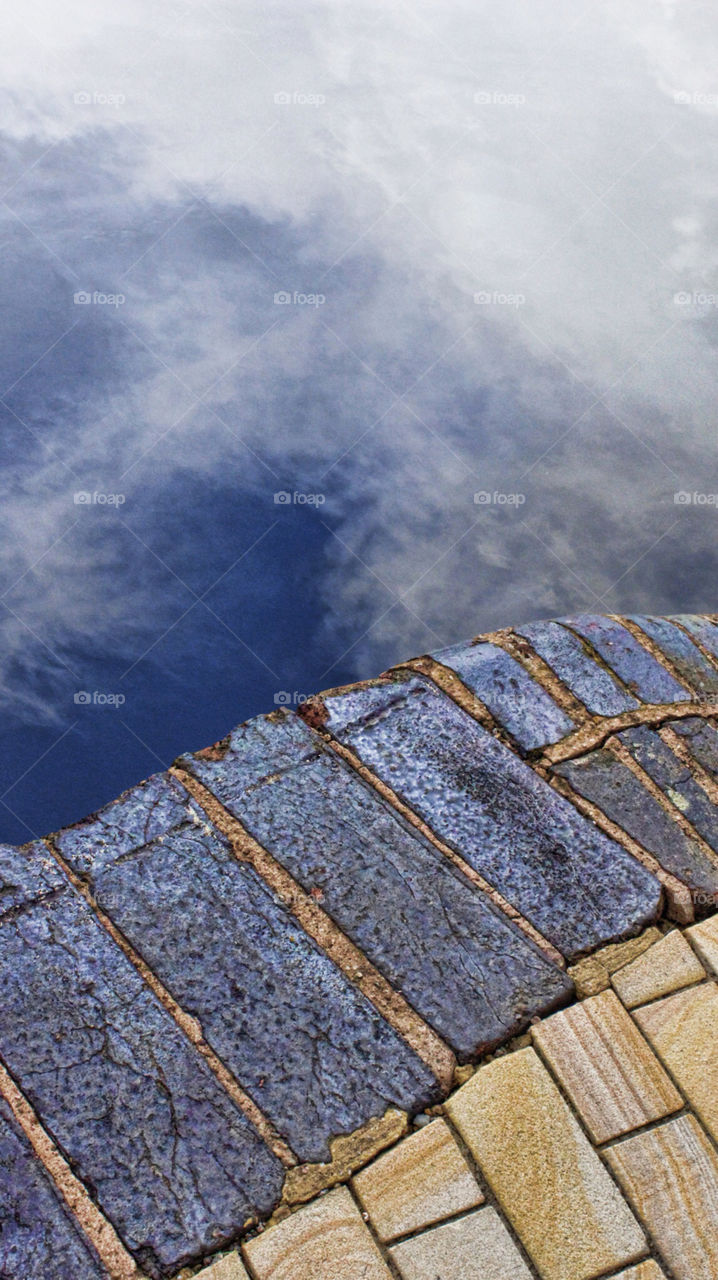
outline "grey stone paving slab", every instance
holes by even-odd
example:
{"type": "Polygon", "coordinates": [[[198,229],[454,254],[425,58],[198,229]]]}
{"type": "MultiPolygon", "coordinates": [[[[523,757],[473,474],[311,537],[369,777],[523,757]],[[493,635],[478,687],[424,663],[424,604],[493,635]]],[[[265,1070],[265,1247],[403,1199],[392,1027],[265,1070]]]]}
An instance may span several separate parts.
{"type": "Polygon", "coordinates": [[[529,640],[535,650],[554,671],[564,683],[592,713],[604,716],[615,715],[638,706],[638,701],[620,687],[617,681],[588,654],[581,642],[573,633],[556,621],[533,623],[517,629],[517,633],[529,640]]]}
{"type": "Polygon", "coordinates": [[[658,883],[633,857],[603,834],[521,760],[428,681],[419,678],[381,682],[349,692],[325,696],[329,730],[349,746],[444,840],[456,849],[566,955],[571,958],[608,940],[637,930],[657,915],[660,894],[658,883]]]}
{"type": "Polygon", "coordinates": [[[556,766],[554,771],[568,780],[580,794],[597,805],[604,813],[653,854],[664,869],[676,876],[696,892],[712,894],[718,891],[718,870],[696,842],[687,837],[628,768],[607,750],[599,749],[586,756],[556,766]]]}
{"type": "Polygon", "coordinates": [[[108,1274],[72,1219],[6,1104],[0,1099],[0,1277],[4,1280],[107,1280],[108,1274]]]}
{"type": "Polygon", "coordinates": [[[700,642],[703,646],[713,657],[718,658],[718,628],[709,618],[698,615],[678,614],[680,615],[672,615],[671,620],[678,623],[700,642]]]}
{"type": "Polygon", "coordinates": [[[635,695],[643,701],[651,704],[677,702],[690,700],[691,695],[671,675],[636,639],[631,633],[615,619],[605,616],[584,614],[560,619],[562,624],[569,627],[591,643],[593,647],[635,695]]]}
{"type": "Polygon", "coordinates": [[[718,811],[705,792],[692,777],[690,771],[661,739],[657,732],[644,725],[620,733],[618,737],[665,795],[671,800],[713,849],[718,850],[718,811]]]}
{"type": "Polygon", "coordinates": [[[187,821],[206,822],[206,818],[181,786],[169,775],[162,773],[153,776],[126,792],[98,812],[67,828],[57,835],[57,843],[78,874],[96,877],[103,866],[112,864],[122,855],[163,836],[170,829],[187,821]]]}
{"type": "MultiPolygon", "coordinates": [[[[98,901],[182,1006],[200,1020],[206,1039],[304,1161],[329,1160],[329,1137],[351,1131],[392,1105],[417,1112],[440,1095],[434,1075],[360,992],[313,941],[252,868],[236,859],[223,838],[208,827],[206,817],[193,825],[181,805],[174,811],[181,823],[149,843],[123,849],[112,864],[100,846],[97,871],[88,871],[98,901]]],[[[81,855],[88,862],[91,841],[109,820],[106,813],[96,822],[57,837],[64,856],[74,866],[79,837],[84,841],[81,855]]],[[[142,804],[142,793],[123,806],[142,804]]]]}
{"type": "Polygon", "coordinates": [[[50,853],[41,845],[31,846],[31,850],[26,857],[14,846],[0,845],[0,918],[29,902],[33,902],[50,895],[66,885],[66,880],[50,853]]]}
{"type": "MultiPolygon", "coordinates": [[[[249,1216],[270,1211],[282,1186],[283,1169],[154,996],[70,885],[35,903],[29,901],[0,921],[0,1054],[76,1172],[95,1193],[99,1204],[148,1275],[162,1276],[230,1240],[249,1216]]],[[[38,867],[38,889],[42,891],[41,847],[16,854],[25,874],[38,867]]]]}
{"type": "Polygon", "coordinates": [[[487,706],[498,723],[502,725],[526,751],[558,742],[575,728],[574,722],[553,700],[549,694],[517,660],[498,646],[491,643],[469,643],[435,651],[431,656],[455,672],[469,689],[487,706]]]}
{"type": "Polygon", "coordinates": [[[667,722],[667,726],[685,740],[685,744],[694,758],[714,781],[718,782],[718,733],[712,723],[704,721],[696,717],[690,717],[685,719],[667,722]]]}
{"type": "Polygon", "coordinates": [[[634,622],[650,637],[673,664],[681,677],[695,692],[698,697],[713,698],[718,694],[718,672],[704,656],[687,635],[669,619],[645,615],[625,615],[634,622]]]}
{"type": "Polygon", "coordinates": [[[233,731],[224,759],[184,758],[182,763],[196,775],[297,880],[307,892],[319,893],[323,908],[413,1006],[464,1058],[490,1047],[517,1031],[532,1015],[569,997],[572,981],[550,961],[437,851],[398,816],[297,717],[285,712],[253,720],[233,731]]]}

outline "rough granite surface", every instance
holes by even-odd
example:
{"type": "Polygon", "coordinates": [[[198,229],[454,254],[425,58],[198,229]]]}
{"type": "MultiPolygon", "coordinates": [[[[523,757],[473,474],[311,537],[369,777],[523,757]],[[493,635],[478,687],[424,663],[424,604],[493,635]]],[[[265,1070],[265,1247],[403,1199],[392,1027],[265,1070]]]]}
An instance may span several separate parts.
{"type": "Polygon", "coordinates": [[[282,1168],[134,969],[98,923],[84,901],[68,886],[0,921],[0,1054],[42,1120],[82,1177],[96,1190],[98,1201],[149,1275],[169,1274],[189,1257],[221,1245],[251,1216],[269,1211],[282,1185],[282,1168]]]}
{"type": "Polygon", "coordinates": [[[8,1106],[0,1098],[0,1277],[4,1280],[28,1280],[35,1277],[39,1280],[107,1280],[107,1273],[82,1236],[35,1156],[29,1143],[16,1124],[8,1106]]]}
{"type": "MultiPolygon", "coordinates": [[[[188,821],[109,863],[104,852],[96,875],[89,874],[98,901],[186,1011],[198,1018],[211,1045],[304,1161],[329,1160],[329,1137],[355,1129],[371,1115],[382,1114],[389,1105],[417,1109],[437,1099],[437,1082],[429,1069],[305,932],[250,865],[239,863],[222,837],[188,821]]],[[[63,845],[69,862],[75,858],[63,845]]]]}
{"type": "Polygon", "coordinates": [[[381,683],[324,698],[329,715],[327,727],[424,819],[436,834],[454,848],[569,958],[643,926],[655,917],[661,896],[657,880],[630,855],[595,828],[528,766],[456,705],[449,705],[429,680],[414,679],[381,683]]]}
{"type": "Polygon", "coordinates": [[[490,643],[475,643],[455,646],[433,652],[432,657],[457,674],[463,682],[489,709],[498,723],[504,727],[526,751],[559,741],[576,727],[573,721],[519,662],[498,646],[490,643]]]}
{"type": "Polygon", "coordinates": [[[572,994],[571,980],[488,901],[434,848],[396,814],[302,722],[285,714],[258,718],[234,730],[224,757],[217,762],[198,757],[182,761],[310,893],[319,893],[322,906],[421,1015],[464,1057],[495,1045],[521,1028],[529,1018],[560,1003],[572,994]]]}

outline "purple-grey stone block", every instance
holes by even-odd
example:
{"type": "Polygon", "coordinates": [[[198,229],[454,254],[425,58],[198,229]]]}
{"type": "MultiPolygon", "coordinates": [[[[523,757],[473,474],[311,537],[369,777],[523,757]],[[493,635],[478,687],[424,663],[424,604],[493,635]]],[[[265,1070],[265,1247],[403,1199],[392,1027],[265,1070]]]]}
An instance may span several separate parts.
{"type": "Polygon", "coordinates": [[[667,722],[667,726],[685,740],[685,744],[696,761],[714,781],[718,782],[718,732],[712,723],[707,722],[695,717],[689,717],[684,719],[667,722]]]}
{"type": "Polygon", "coordinates": [[[525,751],[558,742],[575,728],[575,724],[525,668],[508,653],[495,644],[483,642],[458,645],[434,652],[431,656],[456,673],[467,687],[487,706],[498,723],[507,730],[525,751]]]}
{"type": "Polygon", "coordinates": [[[718,811],[705,792],[692,777],[690,771],[664,742],[655,731],[645,726],[639,726],[622,732],[617,736],[661,790],[713,849],[718,850],[718,811]]]}
{"type": "Polygon", "coordinates": [[[0,1099],[0,1277],[4,1280],[108,1280],[108,1273],[74,1221],[4,1101],[0,1099]]]}
{"type": "Polygon", "coordinates": [[[698,615],[689,615],[682,614],[671,616],[671,621],[678,623],[701,643],[711,656],[718,658],[718,627],[709,618],[698,615]]]}
{"type": "MultiPolygon", "coordinates": [[[[94,821],[57,837],[63,855],[74,866],[80,837],[83,841],[81,852],[97,900],[181,1005],[201,1022],[206,1039],[303,1161],[329,1160],[329,1138],[356,1128],[391,1105],[416,1112],[439,1097],[439,1085],[430,1070],[310,937],[251,866],[238,860],[204,815],[192,822],[181,804],[176,811],[180,823],[145,844],[140,833],[135,848],[123,847],[110,862],[106,847],[98,846],[98,868],[91,866],[91,844],[112,819],[106,810],[94,821]]],[[[125,809],[143,804],[143,793],[121,799],[125,809]]]]}
{"type": "Polygon", "coordinates": [[[619,685],[617,681],[588,654],[583,644],[573,633],[556,621],[533,623],[517,629],[517,633],[527,639],[536,651],[570,690],[586,707],[590,712],[603,716],[615,715],[638,706],[638,702],[619,685]]]}
{"type": "Polygon", "coordinates": [[[423,1018],[464,1058],[494,1046],[519,1030],[532,1015],[556,1006],[572,994],[572,982],[435,849],[397,814],[323,743],[321,737],[290,712],[257,718],[235,730],[222,760],[186,756],[182,761],[308,892],[319,893],[323,908],[423,1018]]]}
{"type": "Polygon", "coordinates": [[[687,836],[649,793],[634,774],[608,750],[600,749],[580,758],[556,766],[555,772],[568,780],[577,792],[592,802],[654,856],[663,868],[674,875],[698,894],[714,894],[718,889],[718,870],[696,841],[687,836]]]}
{"type": "Polygon", "coordinates": [[[426,679],[388,680],[325,698],[328,730],[349,747],[452,847],[492,884],[568,957],[574,957],[609,940],[635,932],[658,914],[661,886],[631,855],[605,836],[520,759],[426,679]]]}
{"type": "Polygon", "coordinates": [[[0,920],[0,1055],[50,1132],[143,1269],[153,1277],[165,1276],[235,1237],[248,1217],[269,1213],[282,1189],[283,1168],[192,1046],[70,884],[44,897],[42,845],[17,853],[18,875],[25,876],[25,902],[0,920]],[[31,902],[27,878],[36,868],[39,900],[31,902]]]}
{"type": "Polygon", "coordinates": [[[631,633],[615,619],[603,616],[586,614],[573,617],[560,619],[561,623],[587,640],[629,689],[642,701],[653,704],[677,702],[690,700],[691,695],[671,675],[636,639],[631,633]]]}
{"type": "Polygon", "coordinates": [[[710,663],[686,634],[668,618],[642,615],[627,615],[631,621],[635,622],[648,637],[652,639],[677,670],[680,676],[700,698],[714,698],[718,693],[718,670],[710,663]]]}

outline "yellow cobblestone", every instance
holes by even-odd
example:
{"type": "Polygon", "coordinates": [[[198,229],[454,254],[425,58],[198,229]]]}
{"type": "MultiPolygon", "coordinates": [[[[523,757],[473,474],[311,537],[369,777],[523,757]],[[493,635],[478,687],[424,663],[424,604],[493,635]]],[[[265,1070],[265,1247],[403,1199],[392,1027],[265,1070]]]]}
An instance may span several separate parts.
{"type": "Polygon", "coordinates": [[[613,991],[607,991],[558,1013],[533,1028],[533,1038],[561,1082],[596,1143],[602,1143],[682,1109],[683,1100],[613,991]]]}
{"type": "Polygon", "coordinates": [[[534,1050],[524,1049],[487,1063],[446,1105],[446,1110],[462,1134],[498,1200],[544,1280],[591,1280],[607,1271],[638,1260],[648,1252],[643,1233],[534,1050]]]}
{"type": "Polygon", "coordinates": [[[706,965],[712,970],[713,974],[718,975],[718,913],[687,930],[687,934],[696,949],[706,965]]]}
{"type": "Polygon", "coordinates": [[[673,930],[638,958],[612,975],[612,984],[624,1005],[631,1009],[654,999],[662,997],[702,980],[706,975],[703,967],[692,949],[679,930],[673,930]]]}
{"type": "Polygon", "coordinates": [[[531,1280],[530,1273],[508,1232],[495,1211],[487,1207],[458,1220],[430,1231],[392,1248],[390,1254],[403,1280],[473,1280],[531,1280]]]}
{"type": "Polygon", "coordinates": [[[484,1197],[446,1122],[438,1119],[399,1143],[396,1147],[355,1176],[352,1184],[382,1241],[390,1241],[481,1204],[484,1197]]]}
{"type": "Polygon", "coordinates": [[[713,983],[705,983],[635,1011],[635,1019],[673,1076],[682,1092],[714,1138],[718,1139],[718,987],[713,983]]]}
{"type": "Polygon", "coordinates": [[[348,1190],[343,1186],[327,1193],[244,1246],[245,1255],[257,1280],[359,1280],[391,1280],[391,1274],[348,1190]]]}
{"type": "Polygon", "coordinates": [[[196,1276],[194,1280],[249,1280],[248,1274],[241,1261],[238,1254],[234,1253],[226,1256],[204,1269],[196,1276]]]}
{"type": "Polygon", "coordinates": [[[665,1280],[664,1273],[653,1259],[649,1259],[639,1265],[621,1273],[614,1278],[614,1280],[665,1280]]]}
{"type": "Polygon", "coordinates": [[[649,1131],[627,1139],[607,1151],[607,1157],[620,1183],[654,1238],[659,1252],[677,1280],[716,1280],[718,1273],[718,1159],[712,1146],[693,1116],[685,1115],[649,1131]]]}

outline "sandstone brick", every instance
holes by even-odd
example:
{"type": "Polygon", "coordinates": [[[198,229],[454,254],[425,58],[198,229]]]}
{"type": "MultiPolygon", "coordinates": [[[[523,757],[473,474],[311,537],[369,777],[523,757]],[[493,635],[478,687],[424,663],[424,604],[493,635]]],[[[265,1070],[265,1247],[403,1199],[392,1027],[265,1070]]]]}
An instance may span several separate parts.
{"type": "Polygon", "coordinates": [[[199,1273],[193,1280],[249,1280],[248,1275],[237,1253],[232,1253],[222,1258],[199,1273]]]}
{"type": "Polygon", "coordinates": [[[614,993],[607,991],[557,1014],[534,1027],[533,1037],[583,1119],[596,1143],[603,1143],[682,1108],[683,1100],[614,993]]]}
{"type": "Polygon", "coordinates": [[[494,1060],[482,1068],[445,1106],[457,1126],[544,1280],[591,1280],[606,1271],[637,1260],[647,1252],[644,1235],[534,1050],[525,1049],[494,1060]]]}
{"type": "Polygon", "coordinates": [[[622,1271],[619,1275],[615,1277],[615,1280],[665,1280],[664,1273],[653,1259],[649,1259],[626,1271],[622,1271]]]}
{"type": "Polygon", "coordinates": [[[348,1190],[343,1187],[330,1192],[294,1214],[244,1246],[245,1255],[257,1280],[359,1280],[390,1280],[391,1274],[379,1251],[348,1190]]]}
{"type": "Polygon", "coordinates": [[[654,1238],[658,1249],[677,1280],[714,1280],[718,1274],[718,1235],[714,1227],[718,1219],[718,1159],[713,1148],[693,1116],[685,1115],[654,1129],[621,1142],[607,1151],[608,1159],[621,1185],[654,1238]]]}
{"type": "Polygon", "coordinates": [[[714,973],[718,976],[718,913],[687,930],[687,935],[703,960],[714,973]]]}
{"type": "Polygon", "coordinates": [[[655,926],[651,926],[635,938],[603,947],[569,967],[567,972],[576,985],[576,993],[579,999],[598,994],[610,986],[610,976],[617,969],[627,964],[661,939],[662,935],[655,926]]]}
{"type": "Polygon", "coordinates": [[[389,1241],[479,1205],[484,1197],[446,1122],[438,1119],[407,1138],[356,1176],[352,1184],[382,1241],[389,1241]]]}
{"type": "Polygon", "coordinates": [[[390,1252],[403,1280],[484,1280],[530,1280],[530,1273],[512,1239],[495,1211],[487,1207],[454,1222],[432,1230],[394,1247],[390,1252]]]}
{"type": "Polygon", "coordinates": [[[673,930],[638,958],[613,974],[612,984],[623,1004],[630,1009],[678,990],[705,978],[705,971],[691,948],[679,930],[673,930]]]}
{"type": "Polygon", "coordinates": [[[712,983],[707,983],[675,994],[635,1012],[636,1020],[672,1074],[682,1092],[714,1138],[718,1139],[718,987],[712,983]]]}

